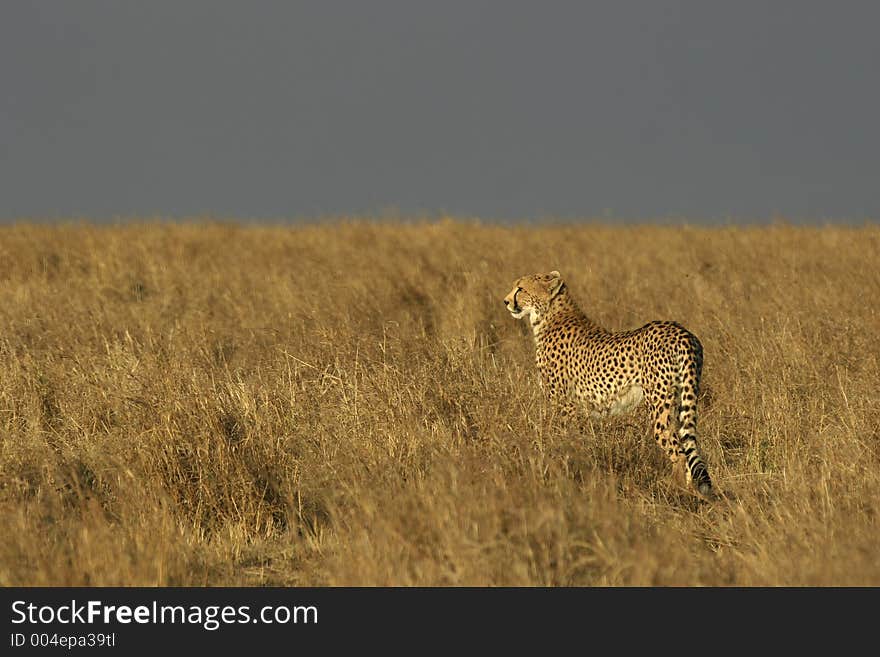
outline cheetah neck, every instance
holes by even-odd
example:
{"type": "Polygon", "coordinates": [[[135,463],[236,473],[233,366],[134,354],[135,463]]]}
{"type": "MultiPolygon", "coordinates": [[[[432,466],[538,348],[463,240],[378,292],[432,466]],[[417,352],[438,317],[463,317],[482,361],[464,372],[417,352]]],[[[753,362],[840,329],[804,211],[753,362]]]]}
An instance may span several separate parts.
{"type": "Polygon", "coordinates": [[[564,288],[558,295],[551,300],[549,308],[545,313],[538,315],[533,313],[530,320],[535,339],[540,340],[542,336],[547,330],[552,330],[553,326],[568,325],[574,323],[590,331],[603,332],[602,328],[586,316],[564,288]]]}

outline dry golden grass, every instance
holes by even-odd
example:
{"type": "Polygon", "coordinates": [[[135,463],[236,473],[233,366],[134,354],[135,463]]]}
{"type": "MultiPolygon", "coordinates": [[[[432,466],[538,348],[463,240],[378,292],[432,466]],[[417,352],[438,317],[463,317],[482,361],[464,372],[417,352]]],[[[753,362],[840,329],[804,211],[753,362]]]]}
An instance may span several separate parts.
{"type": "Polygon", "coordinates": [[[880,585],[880,267],[880,227],[740,228],[564,226],[506,227],[443,221],[416,225],[357,222],[297,227],[246,227],[219,223],[147,224],[113,227],[16,225],[0,231],[0,585],[880,585]],[[564,430],[546,426],[527,325],[511,320],[501,302],[516,276],[551,269],[562,271],[585,312],[610,329],[633,328],[653,319],[678,319],[701,338],[706,357],[699,439],[714,479],[729,498],[707,505],[681,488],[651,438],[646,413],[564,430]]]}

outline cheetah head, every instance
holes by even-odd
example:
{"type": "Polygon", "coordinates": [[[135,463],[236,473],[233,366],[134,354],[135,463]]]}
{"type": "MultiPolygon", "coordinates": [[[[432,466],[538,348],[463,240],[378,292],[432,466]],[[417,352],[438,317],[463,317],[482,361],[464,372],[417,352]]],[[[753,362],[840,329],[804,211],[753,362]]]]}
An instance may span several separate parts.
{"type": "Polygon", "coordinates": [[[522,277],[515,282],[512,291],[505,297],[504,302],[508,310],[515,319],[519,319],[529,315],[533,324],[549,309],[551,301],[564,289],[564,283],[558,270],[545,274],[535,274],[522,277]]]}

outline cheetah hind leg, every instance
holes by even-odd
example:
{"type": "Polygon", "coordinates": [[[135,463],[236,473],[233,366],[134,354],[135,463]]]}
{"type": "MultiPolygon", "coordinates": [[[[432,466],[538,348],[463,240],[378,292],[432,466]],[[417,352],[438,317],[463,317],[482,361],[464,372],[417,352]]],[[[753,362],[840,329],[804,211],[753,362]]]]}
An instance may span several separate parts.
{"type": "Polygon", "coordinates": [[[679,452],[678,458],[672,460],[672,467],[674,480],[686,488],[690,487],[691,481],[691,477],[683,453],[679,452]]]}
{"type": "Polygon", "coordinates": [[[655,440],[659,446],[669,458],[672,464],[673,479],[685,486],[690,483],[690,474],[688,470],[686,460],[675,435],[670,428],[670,414],[671,398],[664,399],[655,397],[651,399],[652,409],[653,431],[655,440]]]}

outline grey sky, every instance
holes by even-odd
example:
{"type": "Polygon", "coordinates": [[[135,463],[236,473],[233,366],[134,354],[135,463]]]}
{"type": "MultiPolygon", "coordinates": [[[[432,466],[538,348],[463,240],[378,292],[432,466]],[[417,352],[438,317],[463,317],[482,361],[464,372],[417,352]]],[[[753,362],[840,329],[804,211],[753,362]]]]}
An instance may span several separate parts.
{"type": "Polygon", "coordinates": [[[610,216],[634,219],[683,216],[692,220],[738,218],[761,220],[778,213],[795,219],[880,218],[880,2],[775,1],[431,2],[370,0],[358,2],[84,1],[69,2],[3,2],[0,21],[0,218],[218,215],[245,218],[287,218],[343,213],[376,213],[393,206],[404,212],[447,212],[487,218],[610,216]]]}

